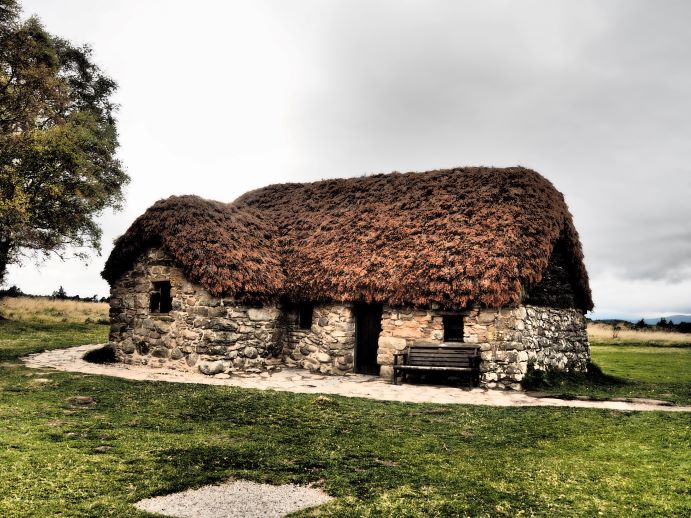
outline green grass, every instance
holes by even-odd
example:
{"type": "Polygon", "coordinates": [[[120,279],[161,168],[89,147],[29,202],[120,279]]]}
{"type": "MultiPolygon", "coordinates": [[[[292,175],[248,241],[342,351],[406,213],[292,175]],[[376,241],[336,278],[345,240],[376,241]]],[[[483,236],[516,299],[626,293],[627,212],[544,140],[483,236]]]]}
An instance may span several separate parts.
{"type": "MultiPolygon", "coordinates": [[[[114,378],[24,368],[15,360],[20,354],[71,344],[105,341],[106,326],[52,324],[44,328],[5,322],[0,324],[0,450],[0,516],[151,516],[130,506],[139,499],[236,477],[271,483],[315,483],[337,499],[332,503],[301,515],[363,516],[689,516],[691,512],[691,424],[688,414],[549,408],[511,408],[399,403],[157,382],[137,382],[114,378]],[[79,405],[74,396],[91,396],[93,404],[79,405]]],[[[616,351],[605,351],[600,361],[618,366],[616,351]]],[[[640,369],[635,376],[656,378],[657,374],[640,369]]]]}
{"type": "Polygon", "coordinates": [[[94,323],[90,324],[69,322],[49,322],[0,320],[0,361],[14,360],[20,357],[31,353],[77,345],[106,342],[108,337],[108,326],[94,323]]]}
{"type": "Polygon", "coordinates": [[[626,345],[601,345],[598,341],[590,344],[592,361],[603,371],[594,375],[566,374],[555,373],[546,375],[544,381],[530,388],[562,398],[610,399],[615,398],[650,398],[681,405],[691,405],[691,347],[683,344],[661,345],[649,342],[639,345],[635,342],[626,342],[626,345]]]}
{"type": "Polygon", "coordinates": [[[691,512],[691,437],[688,415],[543,408],[506,408],[405,404],[205,386],[141,382],[65,373],[44,373],[4,367],[0,383],[0,419],[4,428],[0,438],[3,492],[0,496],[1,516],[141,516],[128,505],[138,499],[235,477],[274,483],[317,483],[338,500],[320,510],[321,514],[343,516],[379,515],[390,516],[506,515],[637,515],[682,516],[691,512]],[[91,396],[96,403],[82,407],[69,402],[75,396],[91,396]],[[103,454],[94,449],[103,445],[113,447],[103,454]]]}
{"type": "Polygon", "coordinates": [[[607,373],[621,378],[646,382],[663,384],[672,380],[691,387],[691,345],[686,347],[674,346],[661,347],[648,344],[632,344],[628,343],[624,345],[605,345],[593,344],[591,347],[593,360],[607,373]]]}

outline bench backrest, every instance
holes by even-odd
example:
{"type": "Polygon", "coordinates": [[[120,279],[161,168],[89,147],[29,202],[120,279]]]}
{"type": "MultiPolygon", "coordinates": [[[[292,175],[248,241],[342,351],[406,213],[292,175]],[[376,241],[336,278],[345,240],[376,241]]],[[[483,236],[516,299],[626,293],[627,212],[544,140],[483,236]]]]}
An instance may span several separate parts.
{"type": "Polygon", "coordinates": [[[410,365],[444,367],[473,367],[478,365],[479,355],[479,347],[472,346],[440,345],[434,345],[424,344],[422,345],[412,345],[408,347],[407,364],[410,365]]]}

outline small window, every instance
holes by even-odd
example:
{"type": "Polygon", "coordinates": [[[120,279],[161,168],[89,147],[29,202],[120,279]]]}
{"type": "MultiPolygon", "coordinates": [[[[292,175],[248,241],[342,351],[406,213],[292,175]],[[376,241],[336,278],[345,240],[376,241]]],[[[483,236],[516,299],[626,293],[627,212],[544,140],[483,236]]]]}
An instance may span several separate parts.
{"type": "Polygon", "coordinates": [[[314,304],[308,303],[299,303],[298,306],[298,324],[300,329],[311,329],[312,325],[314,304]]]}
{"type": "Polygon", "coordinates": [[[464,334],[464,322],[463,315],[443,315],[444,339],[445,342],[463,342],[464,334]]]}
{"type": "Polygon", "coordinates": [[[150,293],[150,313],[169,313],[172,308],[171,285],[169,281],[153,282],[153,287],[150,293]]]}

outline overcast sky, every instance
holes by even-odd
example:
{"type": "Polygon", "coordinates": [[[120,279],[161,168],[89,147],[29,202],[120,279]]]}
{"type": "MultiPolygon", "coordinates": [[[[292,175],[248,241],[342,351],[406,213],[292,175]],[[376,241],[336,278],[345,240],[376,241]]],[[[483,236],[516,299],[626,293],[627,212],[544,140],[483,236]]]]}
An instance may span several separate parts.
{"type": "Polygon", "coordinates": [[[120,156],[132,178],[124,211],[100,218],[104,229],[103,255],[84,263],[49,261],[38,269],[30,264],[10,268],[9,282],[31,293],[50,293],[61,284],[69,294],[107,295],[109,285],[98,276],[114,240],[156,199],[187,192],[228,202],[250,189],[273,183],[467,165],[509,166],[522,165],[539,171],[564,193],[581,236],[598,316],[620,315],[634,317],[691,312],[691,30],[691,1],[583,1],[289,1],[23,0],[25,15],[37,13],[51,32],[94,47],[96,60],[118,83],[120,156]]]}

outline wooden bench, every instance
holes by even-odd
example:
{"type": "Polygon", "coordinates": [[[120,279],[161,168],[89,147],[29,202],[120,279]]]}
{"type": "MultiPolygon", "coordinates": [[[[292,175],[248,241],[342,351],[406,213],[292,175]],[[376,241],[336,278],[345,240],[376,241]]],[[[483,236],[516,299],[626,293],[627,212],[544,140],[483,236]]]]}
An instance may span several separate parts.
{"type": "Polygon", "coordinates": [[[449,372],[468,373],[469,387],[472,387],[473,380],[479,375],[480,359],[480,349],[478,345],[464,344],[415,344],[408,347],[402,352],[394,353],[393,376],[393,383],[398,385],[398,376],[405,382],[406,374],[412,371],[425,372],[449,372]]]}

